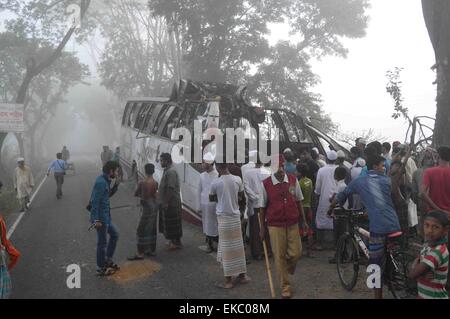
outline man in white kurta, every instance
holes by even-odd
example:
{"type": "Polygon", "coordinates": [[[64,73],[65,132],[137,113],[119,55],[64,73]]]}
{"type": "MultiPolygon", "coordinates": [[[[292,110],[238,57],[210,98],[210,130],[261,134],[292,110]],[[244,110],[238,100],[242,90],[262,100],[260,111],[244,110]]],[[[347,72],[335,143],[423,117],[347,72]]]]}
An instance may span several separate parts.
{"type": "Polygon", "coordinates": [[[203,159],[203,166],[204,172],[200,175],[199,188],[199,195],[200,211],[202,218],[203,231],[206,236],[207,248],[207,253],[210,253],[216,250],[213,243],[218,241],[218,225],[216,211],[216,203],[209,200],[209,196],[212,184],[218,177],[218,173],[214,165],[214,156],[210,153],[206,153],[203,159]]]}
{"type": "Polygon", "coordinates": [[[24,212],[28,207],[31,193],[34,187],[34,180],[31,169],[30,167],[25,165],[25,161],[24,158],[19,158],[17,162],[18,162],[18,167],[16,167],[13,177],[14,185],[20,205],[21,212],[24,212]]]}
{"type": "Polygon", "coordinates": [[[263,195],[264,187],[262,182],[267,176],[261,172],[262,163],[258,161],[255,165],[255,168],[249,169],[243,174],[244,189],[247,200],[247,213],[249,217],[249,232],[250,246],[252,257],[257,260],[262,260],[264,251],[263,250],[262,242],[259,237],[260,230],[259,221],[259,210],[263,207],[263,195]]]}
{"type": "Polygon", "coordinates": [[[327,151],[327,165],[319,169],[316,181],[315,194],[319,196],[319,201],[317,210],[316,215],[316,226],[318,230],[333,230],[333,220],[326,215],[330,206],[330,199],[333,194],[337,192],[337,183],[334,177],[335,168],[339,167],[334,163],[337,159],[337,153],[334,151],[327,151]]]}

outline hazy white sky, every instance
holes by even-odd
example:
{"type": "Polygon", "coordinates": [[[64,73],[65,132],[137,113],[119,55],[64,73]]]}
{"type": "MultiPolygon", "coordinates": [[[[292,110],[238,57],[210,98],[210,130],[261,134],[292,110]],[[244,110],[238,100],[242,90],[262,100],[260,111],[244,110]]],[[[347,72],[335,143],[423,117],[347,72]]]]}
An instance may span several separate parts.
{"type": "MultiPolygon", "coordinates": [[[[385,90],[387,81],[386,72],[393,69],[397,66],[405,68],[402,73],[404,105],[410,109],[410,115],[426,115],[434,117],[436,110],[435,98],[436,94],[436,86],[432,84],[435,80],[435,73],[430,69],[435,61],[433,51],[424,22],[420,0],[371,0],[370,20],[366,38],[351,40],[346,39],[344,42],[349,51],[347,59],[331,57],[326,58],[313,64],[313,69],[321,78],[321,84],[314,90],[322,95],[324,110],[331,115],[332,119],[340,125],[342,131],[351,132],[360,132],[372,128],[378,133],[392,141],[397,140],[403,141],[408,127],[403,119],[395,120],[391,118],[394,103],[385,90]]],[[[278,35],[283,30],[276,30],[278,35]]]]}
{"type": "MultiPolygon", "coordinates": [[[[358,133],[373,128],[376,133],[386,137],[389,141],[404,140],[407,126],[403,119],[393,120],[391,116],[393,112],[393,101],[385,90],[387,81],[385,73],[397,66],[405,68],[402,74],[404,103],[410,110],[410,116],[421,115],[435,116],[435,105],[436,88],[433,84],[436,75],[430,68],[434,63],[434,55],[423,18],[420,0],[371,0],[370,20],[366,38],[351,40],[347,39],[343,41],[349,50],[348,59],[331,57],[313,63],[313,69],[321,78],[321,84],[314,89],[323,96],[323,108],[340,127],[341,131],[358,133]]],[[[82,50],[80,57],[92,67],[94,64],[85,47],[79,47],[72,41],[67,45],[68,50],[82,50]]],[[[272,42],[289,37],[282,26],[275,26],[270,38],[272,42]]]]}

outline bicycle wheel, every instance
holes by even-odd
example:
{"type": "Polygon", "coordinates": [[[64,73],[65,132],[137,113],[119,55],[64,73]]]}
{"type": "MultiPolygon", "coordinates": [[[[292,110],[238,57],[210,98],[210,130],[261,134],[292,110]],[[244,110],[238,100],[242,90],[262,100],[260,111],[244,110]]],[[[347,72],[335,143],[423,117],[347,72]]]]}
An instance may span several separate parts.
{"type": "Polygon", "coordinates": [[[337,269],[340,281],[342,285],[346,290],[351,291],[356,284],[358,276],[359,270],[359,250],[357,244],[350,234],[342,234],[338,241],[336,252],[336,259],[337,269]]]}
{"type": "Polygon", "coordinates": [[[386,263],[385,281],[387,284],[388,288],[392,295],[396,299],[415,299],[417,296],[417,284],[415,280],[409,279],[409,274],[414,258],[414,256],[401,251],[394,250],[389,252],[388,251],[386,263]]]}

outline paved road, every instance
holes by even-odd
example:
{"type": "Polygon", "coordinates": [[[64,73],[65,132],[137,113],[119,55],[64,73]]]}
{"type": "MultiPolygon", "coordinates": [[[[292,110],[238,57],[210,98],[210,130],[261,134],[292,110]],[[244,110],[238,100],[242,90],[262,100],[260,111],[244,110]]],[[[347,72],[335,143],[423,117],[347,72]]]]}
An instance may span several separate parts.
{"type": "MultiPolygon", "coordinates": [[[[135,233],[139,217],[138,201],[132,197],[133,184],[123,184],[118,192],[112,199],[112,207],[130,204],[134,207],[112,211],[113,220],[120,230],[120,237],[115,259],[122,266],[122,270],[113,277],[99,278],[95,276],[95,256],[96,236],[95,231],[88,232],[88,214],[85,209],[94,179],[99,173],[100,168],[98,163],[86,157],[74,158],[78,169],[74,176],[67,176],[63,188],[64,196],[62,200],[57,200],[55,195],[56,187],[53,178],[48,178],[33,202],[32,208],[24,217],[11,237],[12,242],[22,252],[22,258],[12,273],[13,287],[12,298],[187,298],[269,298],[268,282],[263,261],[253,261],[248,267],[248,273],[253,280],[249,285],[239,286],[231,290],[223,290],[215,287],[214,283],[223,279],[222,272],[214,254],[207,254],[200,248],[203,244],[203,236],[199,227],[184,222],[183,227],[185,249],[175,252],[165,251],[165,241],[161,234],[158,238],[157,257],[141,262],[127,262],[126,257],[135,251],[135,233]],[[69,275],[66,271],[67,265],[76,264],[81,267],[81,289],[69,289],[65,283],[69,275]]],[[[303,258],[293,279],[296,298],[371,298],[371,293],[364,285],[363,272],[355,291],[350,293],[342,289],[337,278],[335,267],[326,262],[331,252],[316,253],[315,258],[303,258]]],[[[18,214],[9,214],[7,222],[10,227],[18,214]]]]}

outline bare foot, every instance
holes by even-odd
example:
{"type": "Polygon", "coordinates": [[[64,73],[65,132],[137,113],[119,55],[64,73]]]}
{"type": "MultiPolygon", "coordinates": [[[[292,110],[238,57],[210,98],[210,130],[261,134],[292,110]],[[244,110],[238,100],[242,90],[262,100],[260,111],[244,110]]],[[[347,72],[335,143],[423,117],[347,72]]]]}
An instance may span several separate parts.
{"type": "Polygon", "coordinates": [[[223,283],[217,283],[214,285],[218,288],[226,289],[230,289],[234,288],[234,286],[232,282],[225,282],[223,283]]]}
{"type": "Polygon", "coordinates": [[[251,280],[251,278],[249,276],[245,275],[241,275],[238,277],[236,282],[240,284],[248,284],[251,280]]]}

